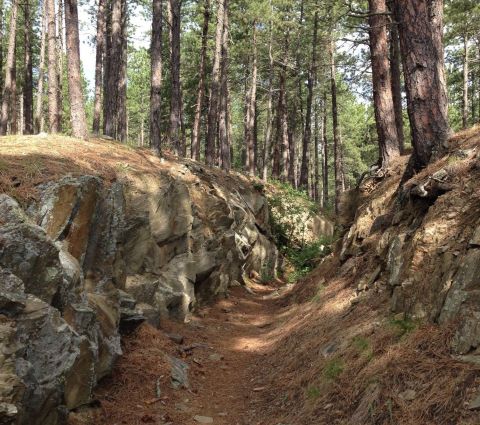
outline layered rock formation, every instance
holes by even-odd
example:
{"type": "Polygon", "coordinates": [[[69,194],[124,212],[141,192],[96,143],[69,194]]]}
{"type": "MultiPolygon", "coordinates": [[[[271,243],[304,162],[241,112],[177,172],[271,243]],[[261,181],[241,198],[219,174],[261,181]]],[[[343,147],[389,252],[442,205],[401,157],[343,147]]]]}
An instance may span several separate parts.
{"type": "Polygon", "coordinates": [[[218,171],[211,171],[191,161],[164,167],[156,173],[129,173],[111,182],[92,175],[71,176],[42,184],[38,189],[37,201],[23,208],[12,198],[4,194],[0,196],[0,366],[2,376],[0,412],[0,424],[51,425],[63,423],[71,410],[89,403],[95,383],[110,372],[117,356],[121,355],[120,334],[145,319],[155,325],[164,318],[187,320],[196,304],[227,293],[229,285],[241,284],[244,276],[252,271],[265,271],[275,277],[279,263],[278,252],[270,237],[268,208],[265,197],[241,176],[227,176],[218,171]]]}
{"type": "Polygon", "coordinates": [[[444,324],[456,322],[456,332],[450,346],[455,353],[475,355],[480,362],[480,308],[479,304],[480,274],[480,192],[478,181],[480,175],[479,138],[471,138],[459,145],[459,140],[452,140],[450,152],[444,157],[405,184],[402,195],[398,191],[399,183],[404,164],[397,164],[397,168],[388,179],[381,180],[371,177],[364,181],[358,190],[349,194],[344,200],[344,223],[354,215],[353,221],[341,244],[340,258],[343,264],[339,272],[351,270],[357,259],[362,259],[369,271],[358,281],[357,292],[360,298],[370,291],[388,291],[391,295],[391,311],[396,314],[403,314],[410,319],[444,324]]]}

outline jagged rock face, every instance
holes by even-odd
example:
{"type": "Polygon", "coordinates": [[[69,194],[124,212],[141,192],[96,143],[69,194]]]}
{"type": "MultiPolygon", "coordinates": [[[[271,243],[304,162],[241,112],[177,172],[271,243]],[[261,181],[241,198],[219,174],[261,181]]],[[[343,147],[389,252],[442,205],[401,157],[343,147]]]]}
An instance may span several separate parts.
{"type": "Polygon", "coordinates": [[[89,403],[97,381],[110,373],[117,357],[121,355],[120,329],[127,331],[144,319],[155,325],[164,318],[185,320],[198,303],[226,294],[230,285],[239,283],[252,271],[268,279],[274,279],[280,263],[277,250],[270,235],[268,206],[265,197],[244,178],[225,175],[187,161],[157,174],[131,173],[127,179],[109,184],[93,176],[69,177],[40,186],[38,201],[23,209],[12,198],[0,194],[0,373],[4,381],[0,387],[0,424],[54,425],[64,423],[69,412],[89,403]]]}
{"type": "MultiPolygon", "coordinates": [[[[480,228],[478,204],[478,181],[480,166],[479,154],[474,148],[461,155],[455,151],[450,152],[450,157],[439,170],[425,171],[425,175],[413,179],[415,187],[406,188],[408,196],[400,203],[396,193],[400,175],[383,181],[367,180],[361,186],[358,193],[350,193],[351,199],[346,204],[356,203],[356,216],[343,240],[340,259],[345,262],[343,269],[352,257],[362,257],[372,270],[380,268],[375,287],[382,291],[388,291],[391,296],[391,309],[393,313],[404,313],[411,318],[445,324],[453,321],[458,325],[451,343],[452,350],[461,354],[480,354],[480,228]]],[[[372,289],[374,284],[362,286],[360,293],[372,289]]]]}

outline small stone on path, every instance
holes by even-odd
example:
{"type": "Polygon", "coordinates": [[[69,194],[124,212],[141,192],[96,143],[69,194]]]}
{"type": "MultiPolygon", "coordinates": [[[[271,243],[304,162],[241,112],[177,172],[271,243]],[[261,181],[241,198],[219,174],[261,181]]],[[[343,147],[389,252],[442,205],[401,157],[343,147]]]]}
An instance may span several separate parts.
{"type": "Polygon", "coordinates": [[[212,353],[214,354],[209,355],[209,360],[216,362],[223,360],[223,356],[222,355],[217,353],[212,353]]]}
{"type": "Polygon", "coordinates": [[[213,418],[205,416],[196,415],[193,419],[197,422],[203,424],[210,424],[214,422],[213,419],[213,418]]]}
{"type": "Polygon", "coordinates": [[[172,341],[178,344],[183,344],[184,340],[184,338],[182,335],[176,334],[167,334],[167,337],[172,341]]]}

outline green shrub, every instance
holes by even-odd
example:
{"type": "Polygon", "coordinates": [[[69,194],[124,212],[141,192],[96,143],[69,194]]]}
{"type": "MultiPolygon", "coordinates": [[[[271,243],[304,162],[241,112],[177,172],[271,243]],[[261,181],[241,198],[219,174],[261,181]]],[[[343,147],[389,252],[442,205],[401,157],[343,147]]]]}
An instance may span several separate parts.
{"type": "Polygon", "coordinates": [[[417,323],[411,319],[409,318],[399,319],[391,318],[389,322],[391,326],[395,327],[398,331],[399,336],[402,336],[411,332],[417,327],[417,323]]]}
{"type": "Polygon", "coordinates": [[[286,275],[288,282],[293,283],[307,274],[315,267],[317,260],[331,253],[331,245],[335,237],[324,237],[312,243],[306,243],[305,239],[306,223],[308,218],[319,213],[319,206],[308,197],[306,193],[296,190],[289,184],[278,182],[272,182],[274,189],[267,192],[273,237],[277,246],[292,268],[286,275]]]}
{"type": "Polygon", "coordinates": [[[323,372],[325,377],[328,378],[326,379],[332,381],[334,380],[343,372],[344,368],[344,363],[342,359],[337,358],[329,361],[326,365],[323,372]]]}
{"type": "Polygon", "coordinates": [[[309,399],[317,399],[321,394],[319,387],[311,386],[307,389],[306,394],[309,399]]]}

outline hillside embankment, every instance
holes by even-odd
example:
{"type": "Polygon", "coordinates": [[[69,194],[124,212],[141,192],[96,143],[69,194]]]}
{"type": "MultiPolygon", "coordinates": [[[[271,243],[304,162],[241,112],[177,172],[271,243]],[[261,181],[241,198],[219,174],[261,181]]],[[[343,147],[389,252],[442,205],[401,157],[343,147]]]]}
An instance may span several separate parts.
{"type": "MultiPolygon", "coordinates": [[[[3,194],[0,202],[1,322],[2,423],[21,424],[139,424],[302,425],[347,424],[472,425],[480,423],[480,309],[478,299],[480,284],[480,133],[475,128],[452,138],[447,154],[406,183],[400,196],[397,191],[407,158],[399,158],[386,176],[368,175],[357,189],[345,194],[337,224],[344,232],[315,270],[294,284],[286,285],[276,278],[285,266],[272,237],[268,204],[259,184],[236,174],[226,175],[189,161],[158,160],[146,151],[137,151],[96,140],[79,146],[74,140],[12,139],[0,147],[0,183],[3,194]]],[[[328,224],[303,227],[299,234],[319,228],[332,230],[328,224]]]]}
{"type": "MultiPolygon", "coordinates": [[[[227,174],[191,161],[156,157],[147,150],[137,150],[103,140],[79,141],[60,136],[41,135],[29,137],[5,137],[0,146],[0,338],[2,385],[0,389],[0,423],[52,425],[74,420],[73,412],[95,403],[94,391],[99,381],[111,374],[125,349],[122,336],[128,335],[142,323],[154,329],[171,321],[190,322],[200,307],[227,295],[229,288],[244,285],[251,275],[275,280],[285,263],[272,238],[268,206],[263,187],[236,173],[227,174]]],[[[313,238],[321,221],[323,232],[332,233],[333,225],[319,216],[311,216],[305,231],[313,238]]],[[[182,360],[172,356],[168,360],[171,367],[183,368],[182,360]]]]}
{"type": "Polygon", "coordinates": [[[187,326],[165,323],[163,331],[142,327],[127,340],[125,354],[112,378],[101,386],[98,393],[100,405],[97,412],[105,423],[221,424],[258,425],[390,424],[421,425],[472,425],[480,423],[480,371],[478,290],[480,286],[480,185],[480,134],[474,129],[454,136],[446,155],[407,183],[401,196],[396,192],[408,158],[398,159],[387,176],[367,176],[358,189],[344,195],[339,222],[345,231],[343,236],[315,270],[295,285],[280,288],[247,279],[246,286],[229,290],[227,298],[199,311],[187,326]],[[158,353],[177,353],[189,367],[189,387],[178,390],[170,389],[171,369],[158,353]],[[160,377],[162,392],[156,398],[154,385],[160,377]],[[179,334],[185,339],[172,342],[167,333],[179,334]],[[153,332],[155,344],[147,346],[146,341],[152,341],[153,332]]]}

